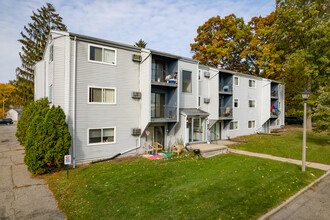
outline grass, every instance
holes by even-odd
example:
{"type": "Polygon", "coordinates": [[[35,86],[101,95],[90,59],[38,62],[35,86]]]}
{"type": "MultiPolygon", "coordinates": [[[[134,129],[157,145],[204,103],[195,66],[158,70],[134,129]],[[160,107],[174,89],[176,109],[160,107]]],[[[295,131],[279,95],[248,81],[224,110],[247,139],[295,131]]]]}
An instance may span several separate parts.
{"type": "Polygon", "coordinates": [[[300,170],[300,166],[264,159],[231,154],[204,159],[183,159],[171,161],[155,161],[144,159],[140,159],[118,163],[106,162],[91,165],[71,170],[69,180],[66,179],[66,172],[64,171],[46,177],[50,188],[53,192],[58,202],[60,209],[64,211],[68,219],[256,219],[324,173],[323,171],[310,168],[303,174],[300,170]]]}
{"type": "MultiPolygon", "coordinates": [[[[299,131],[295,130],[287,133],[281,134],[281,136],[259,135],[258,134],[237,138],[240,140],[244,140],[249,142],[231,147],[236,149],[254,152],[295,159],[302,160],[302,130],[297,130],[299,131]]],[[[321,133],[307,132],[306,155],[306,160],[312,162],[316,162],[326,164],[330,164],[330,145],[328,142],[330,138],[326,133],[321,133]]]]}

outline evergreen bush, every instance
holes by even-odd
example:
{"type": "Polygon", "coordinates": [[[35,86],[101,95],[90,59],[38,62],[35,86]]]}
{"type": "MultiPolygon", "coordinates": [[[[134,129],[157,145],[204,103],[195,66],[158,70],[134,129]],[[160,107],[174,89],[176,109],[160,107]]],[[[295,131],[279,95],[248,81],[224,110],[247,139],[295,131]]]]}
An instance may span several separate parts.
{"type": "Polygon", "coordinates": [[[29,171],[34,174],[41,174],[49,172],[53,170],[64,166],[64,155],[68,153],[71,143],[71,136],[69,132],[67,123],[65,121],[65,113],[59,105],[58,107],[52,106],[47,112],[43,110],[42,114],[35,114],[29,125],[27,132],[27,136],[25,146],[25,156],[24,160],[27,166],[29,171]]]}
{"type": "Polygon", "coordinates": [[[17,130],[16,134],[15,134],[20,144],[23,145],[25,144],[26,136],[29,125],[29,124],[36,114],[41,116],[46,114],[49,109],[48,101],[47,97],[42,99],[38,100],[35,102],[31,102],[24,110],[17,124],[17,130]],[[47,111],[43,111],[43,110],[47,110],[47,111]]]}

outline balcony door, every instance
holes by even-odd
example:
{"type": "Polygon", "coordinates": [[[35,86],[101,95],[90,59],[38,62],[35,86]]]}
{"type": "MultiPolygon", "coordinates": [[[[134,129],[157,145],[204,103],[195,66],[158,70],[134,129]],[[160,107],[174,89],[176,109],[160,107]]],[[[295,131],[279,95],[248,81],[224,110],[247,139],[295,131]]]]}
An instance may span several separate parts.
{"type": "Polygon", "coordinates": [[[165,94],[161,93],[151,93],[151,118],[164,118],[165,114],[165,94]]]}

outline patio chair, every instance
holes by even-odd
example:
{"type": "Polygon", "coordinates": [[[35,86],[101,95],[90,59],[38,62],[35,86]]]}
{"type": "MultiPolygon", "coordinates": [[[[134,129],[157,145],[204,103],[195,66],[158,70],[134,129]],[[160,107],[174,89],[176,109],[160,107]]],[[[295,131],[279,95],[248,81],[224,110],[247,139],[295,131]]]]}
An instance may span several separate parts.
{"type": "Polygon", "coordinates": [[[173,153],[177,153],[179,155],[182,151],[184,147],[183,145],[177,145],[173,147],[172,151],[173,153]]]}
{"type": "Polygon", "coordinates": [[[153,144],[154,149],[155,147],[156,153],[157,154],[159,153],[157,152],[163,150],[163,145],[159,144],[161,143],[155,142],[153,144]]]}
{"type": "Polygon", "coordinates": [[[230,107],[226,107],[225,111],[225,115],[226,117],[230,116],[230,107]]]}
{"type": "Polygon", "coordinates": [[[147,142],[145,142],[144,145],[145,153],[147,154],[151,153],[149,154],[153,154],[155,152],[155,148],[152,146],[147,142]]]}

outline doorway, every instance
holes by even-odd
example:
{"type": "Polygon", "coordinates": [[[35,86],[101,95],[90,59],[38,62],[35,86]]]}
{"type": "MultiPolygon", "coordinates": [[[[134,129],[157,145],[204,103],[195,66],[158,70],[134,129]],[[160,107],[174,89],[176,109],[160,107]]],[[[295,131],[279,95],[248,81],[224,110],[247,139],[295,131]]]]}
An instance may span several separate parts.
{"type": "Polygon", "coordinates": [[[157,142],[164,146],[165,140],[164,141],[165,133],[164,134],[165,129],[164,126],[155,126],[153,127],[149,127],[147,130],[149,131],[149,135],[146,136],[147,142],[151,145],[155,142],[157,142]]]}
{"type": "Polygon", "coordinates": [[[211,127],[210,132],[210,140],[212,141],[221,140],[221,122],[217,122],[211,127]]]}
{"type": "Polygon", "coordinates": [[[205,118],[197,117],[193,118],[187,118],[187,130],[186,130],[188,139],[187,137],[188,142],[201,142],[206,140],[205,134],[206,122],[205,118]]]}

